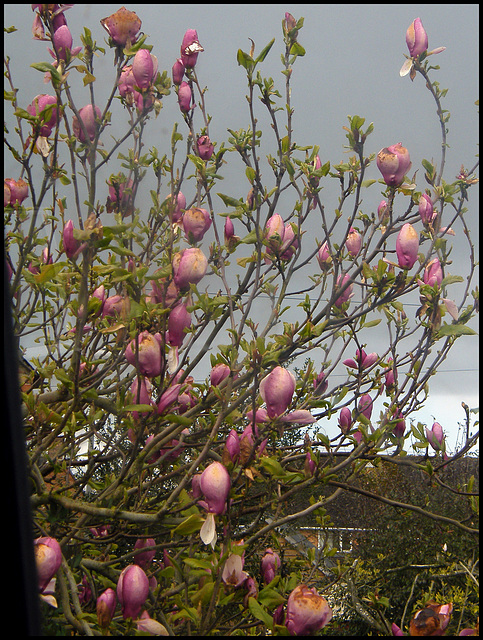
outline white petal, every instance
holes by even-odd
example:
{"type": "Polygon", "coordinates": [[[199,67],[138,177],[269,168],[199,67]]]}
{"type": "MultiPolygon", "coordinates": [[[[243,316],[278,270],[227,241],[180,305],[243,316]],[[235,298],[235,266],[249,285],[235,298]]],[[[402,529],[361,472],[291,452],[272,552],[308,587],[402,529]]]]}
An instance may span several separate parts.
{"type": "Polygon", "coordinates": [[[200,532],[200,536],[203,543],[207,545],[211,544],[214,549],[217,539],[215,519],[213,513],[208,513],[207,517],[201,528],[200,532]]]}
{"type": "Polygon", "coordinates": [[[404,63],[399,72],[400,76],[403,77],[407,75],[410,72],[413,65],[413,62],[411,58],[408,58],[404,63]]]}

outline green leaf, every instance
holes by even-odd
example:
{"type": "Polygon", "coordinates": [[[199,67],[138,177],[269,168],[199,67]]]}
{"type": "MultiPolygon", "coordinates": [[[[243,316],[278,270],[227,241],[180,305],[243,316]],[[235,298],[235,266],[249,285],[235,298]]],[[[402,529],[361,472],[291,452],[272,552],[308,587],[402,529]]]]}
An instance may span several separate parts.
{"type": "Polygon", "coordinates": [[[449,336],[454,337],[458,337],[462,335],[477,335],[477,332],[465,325],[459,324],[453,324],[449,325],[444,325],[439,329],[438,333],[438,337],[447,337],[449,336]]]}
{"type": "Polygon", "coordinates": [[[248,602],[249,606],[249,609],[253,616],[262,621],[266,625],[268,629],[271,629],[273,625],[273,619],[258,602],[254,597],[250,597],[248,602]]]}
{"type": "Polygon", "coordinates": [[[231,196],[226,195],[221,193],[217,193],[217,194],[223,201],[225,205],[225,206],[238,208],[242,204],[242,200],[241,199],[239,200],[231,196]]]}
{"type": "Polygon", "coordinates": [[[253,69],[254,65],[254,61],[252,57],[248,54],[240,49],[239,49],[237,53],[237,60],[238,64],[248,70],[253,69]]]}
{"type": "Polygon", "coordinates": [[[273,45],[275,41],[275,37],[267,44],[257,57],[255,61],[255,64],[259,62],[261,62],[265,59],[273,45]]]}
{"type": "Polygon", "coordinates": [[[204,522],[204,518],[198,514],[192,514],[174,529],[172,533],[174,533],[185,536],[190,535],[200,530],[204,522]]]}
{"type": "Polygon", "coordinates": [[[305,51],[304,47],[297,42],[294,42],[290,50],[290,55],[295,56],[303,56],[305,55],[305,51]]]}

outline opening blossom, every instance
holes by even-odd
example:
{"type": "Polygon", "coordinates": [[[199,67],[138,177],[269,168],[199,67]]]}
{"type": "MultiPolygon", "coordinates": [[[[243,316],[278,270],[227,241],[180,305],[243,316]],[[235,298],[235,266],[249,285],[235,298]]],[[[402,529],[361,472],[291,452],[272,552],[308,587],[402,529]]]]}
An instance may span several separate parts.
{"type": "Polygon", "coordinates": [[[309,588],[306,584],[301,584],[294,589],[289,596],[287,604],[285,625],[291,635],[304,636],[314,635],[318,631],[328,624],[332,618],[332,611],[326,600],[318,594],[315,588],[309,588]]]}
{"type": "Polygon", "coordinates": [[[389,186],[396,187],[401,185],[412,164],[410,158],[409,152],[401,143],[397,143],[386,148],[381,149],[377,155],[376,162],[385,182],[389,186]]]}
{"type": "Polygon", "coordinates": [[[407,44],[410,56],[403,65],[400,71],[400,76],[403,77],[410,73],[411,73],[411,79],[415,78],[414,61],[417,59],[424,53],[426,58],[427,56],[437,54],[445,50],[445,47],[439,47],[429,52],[427,51],[428,45],[428,36],[423,26],[420,18],[418,17],[411,23],[406,32],[406,44],[407,44]]]}
{"type": "Polygon", "coordinates": [[[107,32],[115,45],[125,47],[128,43],[132,44],[137,40],[137,35],[141,28],[141,21],[135,13],[128,10],[123,6],[115,13],[101,20],[101,24],[107,32]]]}

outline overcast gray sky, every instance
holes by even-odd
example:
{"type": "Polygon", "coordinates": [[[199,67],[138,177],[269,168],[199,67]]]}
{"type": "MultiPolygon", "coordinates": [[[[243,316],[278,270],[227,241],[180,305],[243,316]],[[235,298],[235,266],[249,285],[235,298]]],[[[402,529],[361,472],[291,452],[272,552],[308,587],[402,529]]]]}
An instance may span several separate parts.
{"type": "MultiPolygon", "coordinates": [[[[330,160],[332,165],[347,159],[344,150],[347,115],[360,115],[376,125],[365,152],[377,153],[381,148],[400,142],[410,151],[413,169],[420,167],[422,158],[438,160],[440,156],[440,132],[434,105],[419,76],[414,82],[398,75],[407,50],[405,39],[406,28],[419,16],[429,36],[429,50],[444,45],[447,50],[432,59],[441,69],[433,77],[449,90],[443,106],[451,112],[446,172],[447,179],[452,180],[463,164],[468,168],[474,165],[479,137],[477,110],[479,65],[479,6],[474,4],[133,4],[125,6],[137,13],[162,70],[170,71],[186,29],[194,27],[205,50],[198,58],[197,71],[201,84],[207,86],[207,111],[211,115],[210,134],[212,139],[227,146],[227,129],[247,127],[245,71],[236,63],[237,49],[249,50],[251,37],[258,52],[273,38],[277,40],[261,69],[263,75],[273,77],[282,89],[280,57],[283,48],[281,24],[286,11],[306,20],[298,39],[306,50],[306,55],[295,63],[293,76],[294,138],[300,145],[319,145],[322,162],[330,160]]],[[[433,418],[441,423],[453,444],[458,433],[457,422],[463,420],[462,400],[472,407],[478,406],[478,338],[463,336],[452,358],[446,361],[431,387],[431,397],[419,419],[431,423],[433,418]]],[[[46,43],[32,41],[31,30],[34,15],[29,4],[4,4],[4,26],[15,25],[19,31],[5,38],[5,53],[15,59],[14,81],[20,89],[19,104],[25,108],[38,93],[49,92],[41,73],[29,67],[32,62],[50,61],[46,43]]],[[[87,25],[101,47],[107,35],[98,21],[118,10],[121,4],[76,4],[65,14],[74,38],[74,46],[80,45],[80,34],[87,25]]],[[[185,133],[174,93],[166,99],[161,115],[154,121],[152,143],[159,149],[168,144],[175,120],[185,133]]],[[[246,178],[233,172],[227,174],[223,187],[217,190],[239,197],[246,196],[246,178]]],[[[454,240],[453,273],[467,268],[467,247],[457,236],[454,240]]],[[[471,193],[467,220],[476,240],[478,231],[478,202],[475,188],[471,193]]],[[[113,73],[112,56],[96,61],[96,77],[103,78],[113,73]]],[[[321,192],[327,211],[336,208],[337,193],[328,189],[321,192]]],[[[97,83],[96,89],[99,105],[111,85],[97,83]]],[[[76,94],[81,105],[90,101],[87,88],[81,87],[76,94]]],[[[374,193],[374,211],[381,198],[381,190],[376,185],[374,193]]],[[[5,178],[16,171],[6,157],[5,178]]],[[[375,165],[367,177],[380,178],[375,165]]],[[[419,183],[424,180],[420,170],[419,183]]]]}

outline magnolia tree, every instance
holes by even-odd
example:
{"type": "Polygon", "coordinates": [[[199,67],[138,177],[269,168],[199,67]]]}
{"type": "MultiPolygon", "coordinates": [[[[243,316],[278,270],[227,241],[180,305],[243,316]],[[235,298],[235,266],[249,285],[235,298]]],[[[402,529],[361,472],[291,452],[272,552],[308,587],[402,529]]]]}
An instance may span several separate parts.
{"type": "MultiPolygon", "coordinates": [[[[100,23],[84,30],[79,46],[74,46],[65,5],[34,5],[33,38],[45,42],[46,61],[31,65],[45,75],[46,93],[22,100],[16,89],[16,69],[6,57],[7,98],[17,122],[5,135],[6,150],[18,164],[18,174],[4,179],[5,242],[14,331],[19,351],[28,344],[42,344],[45,355],[31,360],[23,377],[22,396],[40,596],[45,620],[70,634],[103,635],[309,635],[330,627],[335,615],[328,586],[345,578],[320,571],[315,557],[285,569],[276,545],[281,526],[311,515],[326,527],[325,508],[354,487],[360,472],[380,457],[408,465],[409,438],[429,454],[420,466],[431,477],[471,448],[474,437],[450,458],[441,424],[410,425],[409,417],[425,403],[429,381],[460,335],[474,333],[467,323],[477,311],[473,249],[464,213],[476,166],[447,181],[444,175],[448,115],[441,104],[445,93],[432,78],[432,56],[445,48],[428,51],[427,34],[417,18],[405,34],[410,55],[399,73],[424,82],[436,105],[442,134],[440,162],[412,168],[409,149],[393,139],[377,155],[366,151],[373,126],[355,115],[347,125],[348,160],[338,165],[318,156],[319,148],[296,145],[292,123],[291,74],[305,51],[298,37],[304,21],[286,13],[282,23],[282,86],[260,71],[275,42],[236,55],[247,77],[247,129],[229,130],[226,144],[212,141],[206,92],[201,81],[203,48],[194,29],[187,30],[170,71],[159,70],[155,48],[141,30],[141,17],[123,7],[100,23]],[[167,148],[151,147],[148,132],[166,100],[177,100],[180,114],[167,148]],[[467,237],[470,267],[462,276],[448,272],[452,235],[467,237]],[[240,194],[220,194],[220,181],[231,166],[240,169],[240,194]],[[378,181],[383,195],[377,209],[362,210],[363,193],[378,181]],[[320,189],[331,181],[340,188],[337,210],[328,212],[320,189]],[[113,57],[111,77],[96,78],[96,57],[113,57]],[[260,158],[262,135],[258,122],[267,113],[271,125],[263,140],[273,151],[260,158]],[[125,127],[123,135],[113,139],[109,127],[114,109],[125,127]],[[341,433],[329,440],[323,425],[336,417],[341,433]],[[381,325],[387,341],[378,352],[371,350],[374,330],[381,345],[381,325]],[[336,366],[346,372],[340,385],[330,379],[336,366]],[[416,316],[405,311],[406,302],[420,300],[416,316]],[[100,105],[96,88],[109,86],[107,100],[100,105]],[[376,163],[380,180],[366,178],[367,169],[376,163]],[[84,84],[86,99],[78,103],[74,89],[84,84]],[[150,206],[139,205],[141,195],[150,194],[150,206]],[[372,408],[377,399],[383,400],[380,415],[372,408]]],[[[453,604],[440,599],[415,614],[403,632],[380,614],[373,630],[384,633],[427,635],[428,624],[441,635],[451,619],[453,604]]],[[[452,527],[476,535],[473,525],[452,518],[452,527]]],[[[422,511],[408,502],[394,506],[422,511]]],[[[449,519],[428,510],[434,521],[449,519]]]]}

